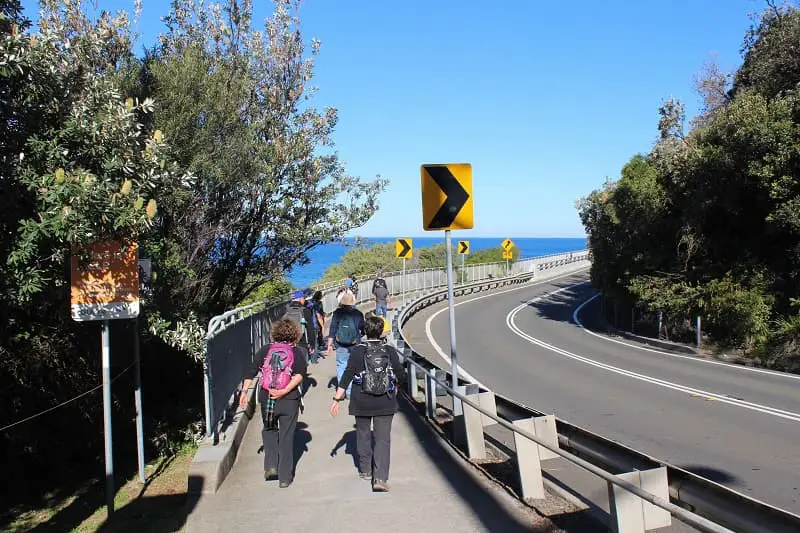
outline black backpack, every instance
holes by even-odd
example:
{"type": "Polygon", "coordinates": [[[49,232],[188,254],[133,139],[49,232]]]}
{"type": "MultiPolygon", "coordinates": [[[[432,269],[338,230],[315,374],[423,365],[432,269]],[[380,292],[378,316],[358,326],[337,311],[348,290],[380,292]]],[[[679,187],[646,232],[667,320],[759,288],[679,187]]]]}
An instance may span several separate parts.
{"type": "Polygon", "coordinates": [[[394,373],[391,364],[390,354],[388,345],[383,344],[367,344],[364,356],[364,365],[365,369],[362,373],[361,380],[361,386],[362,392],[372,395],[379,396],[390,393],[394,390],[394,373]]]}

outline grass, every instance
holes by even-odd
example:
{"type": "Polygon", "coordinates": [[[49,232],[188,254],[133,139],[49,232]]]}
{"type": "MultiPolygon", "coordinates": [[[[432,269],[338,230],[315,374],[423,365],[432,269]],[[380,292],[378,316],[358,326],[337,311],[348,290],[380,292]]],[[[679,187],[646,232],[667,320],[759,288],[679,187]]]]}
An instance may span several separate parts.
{"type": "Polygon", "coordinates": [[[183,531],[188,510],[187,499],[187,485],[189,466],[196,448],[187,446],[174,456],[160,458],[145,466],[146,483],[142,484],[137,475],[118,488],[115,497],[115,514],[108,520],[105,502],[104,483],[97,478],[86,484],[73,494],[58,501],[46,497],[41,508],[11,510],[16,515],[12,521],[1,528],[3,532],[16,533],[27,531],[69,531],[77,533],[101,532],[164,532],[183,531]]]}

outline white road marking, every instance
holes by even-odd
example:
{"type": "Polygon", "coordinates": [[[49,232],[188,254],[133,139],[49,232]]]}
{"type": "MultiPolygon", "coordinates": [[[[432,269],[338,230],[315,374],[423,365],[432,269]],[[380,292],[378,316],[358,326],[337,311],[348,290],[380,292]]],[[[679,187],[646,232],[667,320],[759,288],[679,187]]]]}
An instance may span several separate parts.
{"type": "Polygon", "coordinates": [[[688,394],[702,396],[735,406],[798,422],[800,422],[800,414],[742,400],[735,399],[719,394],[671,382],[620,368],[579,355],[549,344],[522,331],[516,324],[514,319],[519,312],[530,305],[563,291],[584,284],[582,283],[559,289],[532,299],[527,302],[516,307],[509,312],[506,318],[506,324],[516,335],[536,345],[558,354],[589,365],[635,379],[688,394]]]}
{"type": "Polygon", "coordinates": [[[707,364],[720,365],[730,368],[735,369],[765,374],[772,376],[788,378],[789,379],[800,379],[800,375],[750,367],[719,361],[710,360],[701,358],[662,351],[651,348],[628,343],[599,334],[585,327],[578,318],[578,315],[583,308],[600,295],[596,294],[579,305],[573,313],[573,321],[586,333],[604,340],[633,348],[658,354],[690,360],[707,364]]]}
{"type": "MultiPolygon", "coordinates": [[[[538,282],[524,284],[518,287],[497,292],[493,292],[467,300],[454,303],[454,307],[480,300],[488,297],[520,290],[547,283],[578,274],[584,271],[585,269],[580,270],[538,282]]],[[[431,323],[438,315],[448,310],[449,307],[444,307],[431,315],[426,321],[425,326],[426,336],[436,352],[446,361],[448,365],[452,365],[450,355],[445,352],[436,341],[431,330],[431,323]]],[[[463,365],[459,364],[459,374],[469,381],[477,384],[483,388],[489,389],[465,370],[463,365]]],[[[585,283],[581,281],[578,285],[585,283]]]]}

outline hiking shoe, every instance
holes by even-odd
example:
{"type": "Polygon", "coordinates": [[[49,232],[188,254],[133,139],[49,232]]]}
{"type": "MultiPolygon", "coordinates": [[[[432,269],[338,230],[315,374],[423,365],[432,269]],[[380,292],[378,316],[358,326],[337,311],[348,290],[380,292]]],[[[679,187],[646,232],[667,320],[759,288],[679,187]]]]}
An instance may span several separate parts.
{"type": "Polygon", "coordinates": [[[371,480],[372,478],[371,474],[369,473],[363,472],[359,472],[358,475],[360,479],[365,480],[371,480]]]}
{"type": "Polygon", "coordinates": [[[280,481],[279,486],[281,488],[288,488],[292,483],[292,481],[280,481]]]}
{"type": "Polygon", "coordinates": [[[278,474],[277,469],[268,469],[264,471],[264,477],[265,481],[271,481],[277,479],[278,474]]]}
{"type": "Polygon", "coordinates": [[[387,492],[389,491],[389,487],[388,483],[384,480],[378,480],[376,479],[373,484],[373,492],[387,492]]]}

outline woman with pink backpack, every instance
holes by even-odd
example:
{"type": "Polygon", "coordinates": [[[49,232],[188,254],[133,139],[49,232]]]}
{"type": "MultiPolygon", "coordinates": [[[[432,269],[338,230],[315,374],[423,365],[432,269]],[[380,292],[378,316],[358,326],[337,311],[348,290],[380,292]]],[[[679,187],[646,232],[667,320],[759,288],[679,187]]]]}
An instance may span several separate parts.
{"type": "MultiPolygon", "coordinates": [[[[257,357],[249,376],[261,371],[260,386],[258,392],[263,423],[262,438],[264,450],[264,473],[265,481],[278,479],[280,488],[289,487],[293,481],[294,459],[294,440],[301,399],[300,386],[307,372],[307,349],[296,345],[302,336],[301,325],[294,320],[283,318],[272,325],[271,332],[272,342],[263,353],[262,357],[257,357]]],[[[240,407],[246,407],[248,402],[247,393],[253,379],[245,379],[240,400],[240,407]]]]}

